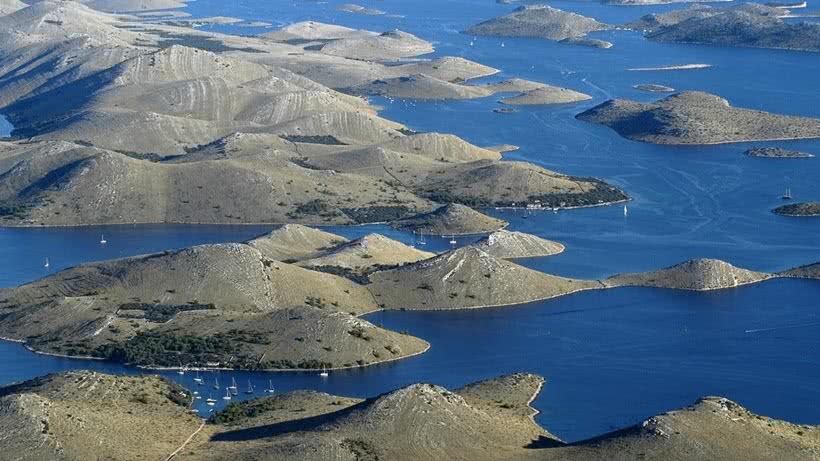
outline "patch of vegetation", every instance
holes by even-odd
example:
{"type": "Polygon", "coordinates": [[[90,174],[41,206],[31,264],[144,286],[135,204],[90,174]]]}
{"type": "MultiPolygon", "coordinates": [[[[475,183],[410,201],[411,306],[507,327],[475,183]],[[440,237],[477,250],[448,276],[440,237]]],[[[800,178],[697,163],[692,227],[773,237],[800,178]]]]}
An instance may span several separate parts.
{"type": "Polygon", "coordinates": [[[282,138],[290,142],[311,144],[334,145],[340,146],[347,145],[332,135],[290,135],[287,134],[279,136],[282,138]]]}
{"type": "Polygon", "coordinates": [[[334,217],[342,216],[341,214],[329,204],[325,201],[321,199],[315,199],[297,206],[294,210],[287,213],[287,216],[293,219],[296,219],[306,215],[311,216],[334,217]]]}
{"type": "Polygon", "coordinates": [[[175,367],[181,364],[196,366],[203,366],[207,364],[216,362],[227,363],[231,357],[238,357],[235,366],[240,367],[247,366],[255,362],[245,357],[241,346],[224,335],[201,337],[188,335],[180,336],[154,332],[141,332],[123,343],[101,345],[92,351],[93,356],[124,364],[169,367],[175,367]]]}
{"type": "Polygon", "coordinates": [[[379,461],[382,459],[379,455],[377,449],[366,441],[359,439],[351,439],[347,438],[342,441],[341,446],[353,453],[355,461],[379,461]]]}
{"type": "Polygon", "coordinates": [[[373,206],[375,207],[357,208],[343,208],[342,212],[355,221],[360,224],[389,222],[401,219],[412,213],[410,208],[403,206],[373,206]]]}

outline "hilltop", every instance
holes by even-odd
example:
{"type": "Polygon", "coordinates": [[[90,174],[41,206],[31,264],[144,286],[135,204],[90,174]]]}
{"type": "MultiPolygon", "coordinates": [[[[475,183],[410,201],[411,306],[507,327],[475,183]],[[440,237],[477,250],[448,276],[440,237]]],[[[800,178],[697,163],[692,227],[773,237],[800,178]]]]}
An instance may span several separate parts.
{"type": "Polygon", "coordinates": [[[820,24],[812,22],[787,22],[783,18],[788,16],[789,10],[752,3],[725,8],[700,8],[693,10],[650,15],[629,26],[649,31],[646,36],[650,40],[665,42],[712,44],[761,48],[820,51],[820,24]]]}
{"type": "Polygon", "coordinates": [[[583,290],[602,288],[601,284],[593,281],[574,280],[542,273],[492,256],[477,248],[464,247],[418,263],[406,265],[400,268],[373,273],[370,277],[371,283],[368,287],[382,307],[389,309],[401,309],[424,310],[473,308],[519,304],[556,297],[583,290]]]}
{"type": "Polygon", "coordinates": [[[820,137],[820,120],[812,118],[781,115],[755,110],[732,107],[727,100],[711,94],[700,92],[682,92],[665,98],[653,103],[643,103],[626,100],[610,100],[577,115],[576,119],[606,125],[628,139],[659,144],[714,144],[752,141],[815,138],[820,137]]]}
{"type": "Polygon", "coordinates": [[[185,389],[158,377],[116,376],[87,371],[78,371],[51,375],[0,388],[0,430],[7,436],[0,438],[0,450],[2,459],[20,459],[36,461],[109,459],[135,459],[138,455],[150,459],[164,459],[201,426],[201,420],[189,411],[190,398],[185,389]]]}
{"type": "Polygon", "coordinates": [[[399,358],[427,350],[427,344],[421,340],[381,329],[355,316],[378,309],[367,289],[345,278],[306,269],[267,258],[261,251],[248,244],[220,244],[198,246],[174,251],[84,265],[62,271],[18,288],[0,290],[1,303],[0,336],[23,342],[32,350],[71,356],[95,357],[151,367],[216,366],[227,368],[281,369],[361,366],[370,363],[399,358]]]}
{"type": "Polygon", "coordinates": [[[312,258],[300,261],[296,264],[302,267],[333,273],[337,271],[341,274],[362,275],[377,270],[396,267],[434,257],[435,254],[419,250],[399,242],[377,234],[370,234],[351,242],[343,243],[312,258]]]}
{"type": "Polygon", "coordinates": [[[296,224],[289,224],[280,227],[268,233],[255,238],[247,242],[251,246],[257,249],[266,257],[280,261],[296,261],[319,256],[322,252],[341,244],[349,242],[346,238],[317,229],[296,224]]]}
{"type": "Polygon", "coordinates": [[[486,460],[508,459],[522,461],[642,459],[658,461],[693,461],[711,458],[729,461],[759,461],[775,459],[812,460],[820,444],[820,430],[815,426],[799,425],[758,415],[729,399],[713,396],[703,397],[690,406],[652,416],[635,425],[567,445],[536,424],[531,403],[545,384],[543,377],[521,372],[470,384],[453,391],[433,384],[412,384],[366,400],[334,396],[313,391],[300,391],[232,403],[204,424],[187,409],[190,398],[185,390],[156,377],[123,377],[84,371],[58,374],[0,388],[0,426],[16,435],[0,439],[0,451],[12,457],[34,461],[138,458],[165,459],[182,446],[175,459],[194,461],[231,459],[288,460],[390,459],[399,461],[486,460]]]}
{"type": "Polygon", "coordinates": [[[429,213],[397,221],[391,224],[395,227],[403,230],[416,232],[420,234],[445,235],[461,235],[478,234],[492,232],[506,227],[508,223],[504,221],[484,214],[462,205],[451,204],[439,208],[429,213]]]}
{"type": "Polygon", "coordinates": [[[617,275],[602,282],[608,287],[629,286],[643,286],[703,291],[725,289],[758,282],[771,278],[771,274],[756,272],[738,268],[723,261],[712,259],[696,259],[688,261],[660,270],[642,273],[617,275]]]}
{"type": "Polygon", "coordinates": [[[555,255],[564,251],[565,247],[560,243],[540,238],[534,235],[514,231],[500,230],[491,234],[472,245],[490,255],[497,258],[509,259],[524,258],[555,255]]]}
{"type": "Polygon", "coordinates": [[[556,41],[560,41],[565,39],[582,37],[591,32],[608,29],[610,26],[585,16],[544,5],[521,6],[510,14],[488,20],[468,28],[463,32],[472,35],[484,35],[510,37],[538,37],[556,41]]]}
{"type": "MultiPolygon", "coordinates": [[[[311,413],[324,412],[311,418],[295,419],[276,424],[235,427],[223,426],[209,427],[211,438],[198,437],[179,459],[186,460],[224,459],[254,453],[254,459],[279,460],[303,459],[307,452],[312,460],[347,459],[436,460],[447,459],[494,460],[525,451],[525,446],[537,440],[555,440],[551,435],[535,424],[531,417],[535,412],[529,405],[530,400],[538,393],[544,380],[536,375],[518,374],[478,383],[453,392],[431,384],[413,384],[350,406],[345,402],[333,411],[314,409],[315,399],[295,405],[311,413]]],[[[286,396],[285,401],[293,401],[299,396],[286,396]]]]}

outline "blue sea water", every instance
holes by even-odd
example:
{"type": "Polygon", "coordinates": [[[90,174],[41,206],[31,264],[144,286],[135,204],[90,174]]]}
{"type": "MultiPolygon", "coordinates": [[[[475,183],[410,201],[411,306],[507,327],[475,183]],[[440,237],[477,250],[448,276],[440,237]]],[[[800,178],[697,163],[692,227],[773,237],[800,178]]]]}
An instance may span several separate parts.
{"type": "Polygon", "coordinates": [[[12,123],[8,122],[6,117],[0,114],[0,138],[9,137],[13,129],[12,123]]]}
{"type": "MultiPolygon", "coordinates": [[[[474,47],[460,29],[510,11],[514,6],[483,0],[408,0],[401,2],[359,2],[404,17],[362,16],[334,10],[342,2],[197,0],[187,10],[198,17],[222,15],[283,25],[307,19],[375,30],[399,28],[434,42],[437,55],[461,56],[501,69],[492,79],[520,77],[568,87],[593,95],[593,100],[579,105],[526,108],[514,115],[494,114],[498,97],[446,103],[374,100],[385,107],[383,115],[421,131],[451,132],[479,145],[513,143],[522,147],[505,158],[530,161],[567,174],[600,177],[626,190],[633,198],[626,218],[620,206],[553,212],[488,211],[511,222],[511,228],[560,241],[568,247],[562,255],[520,261],[531,268],[573,277],[598,278],[621,272],[653,269],[696,257],[715,257],[756,270],[775,271],[820,260],[820,220],[779,217],[770,212],[787,186],[798,200],[820,200],[820,158],[780,160],[751,158],[741,154],[749,145],[772,145],[820,154],[820,141],[812,140],[690,147],[658,146],[625,140],[606,128],[574,120],[574,115],[611,97],[650,101],[661,97],[632,89],[637,83],[659,83],[683,90],[707,91],[727,98],[733,105],[789,114],[820,117],[820,53],[652,43],[636,32],[614,31],[593,34],[615,44],[609,51],[564,45],[543,40],[478,37],[474,47]],[[707,62],[712,68],[688,71],[632,72],[628,68],[707,62]]],[[[804,423],[820,424],[819,283],[814,281],[779,280],[710,294],[633,288],[581,293],[552,301],[505,308],[449,312],[388,312],[369,315],[371,321],[424,338],[433,345],[427,354],[390,364],[336,373],[323,381],[313,373],[204,373],[209,384],[217,374],[222,384],[234,376],[243,389],[249,379],[261,390],[271,381],[278,390],[310,388],[338,394],[365,397],[421,380],[454,387],[507,372],[530,371],[544,375],[549,381],[536,403],[539,422],[560,438],[576,440],[639,421],[646,416],[687,404],[704,394],[723,394],[761,413],[804,423]]],[[[0,286],[14,286],[48,274],[42,263],[48,256],[52,271],[80,263],[206,243],[244,240],[270,230],[272,226],[120,226],[47,229],[0,229],[0,286]],[[109,244],[98,244],[103,232],[109,244]]],[[[17,344],[0,342],[0,384],[64,369],[86,368],[133,373],[140,371],[93,361],[79,361],[33,355],[17,344]]],[[[647,14],[681,7],[615,7],[592,2],[561,0],[549,4],[618,25],[647,14]]],[[[381,226],[329,229],[352,238],[376,231],[409,243],[413,236],[381,226]]],[[[213,30],[246,34],[268,30],[214,25],[213,30]]],[[[192,375],[167,375],[206,394],[210,388],[193,386],[192,375]]],[[[432,239],[429,249],[447,249],[447,239],[432,239]]]]}

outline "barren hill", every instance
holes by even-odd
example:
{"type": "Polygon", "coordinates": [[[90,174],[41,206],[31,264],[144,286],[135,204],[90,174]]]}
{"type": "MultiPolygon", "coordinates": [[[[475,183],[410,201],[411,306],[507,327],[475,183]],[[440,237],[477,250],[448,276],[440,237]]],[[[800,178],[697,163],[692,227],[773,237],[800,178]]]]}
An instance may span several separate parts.
{"type": "Polygon", "coordinates": [[[218,364],[223,367],[250,368],[294,368],[349,367],[398,358],[426,350],[427,344],[417,339],[380,329],[353,315],[377,309],[369,290],[344,278],[309,270],[269,259],[254,247],[243,243],[199,246],[176,251],[99,263],[68,269],[19,288],[1,290],[3,314],[0,324],[0,336],[26,342],[32,349],[74,356],[95,356],[137,365],[172,366],[218,364]]]}
{"type": "Polygon", "coordinates": [[[46,376],[22,383],[0,388],[0,430],[4,435],[0,440],[0,458],[33,461],[74,461],[100,459],[134,459],[141,457],[152,459],[164,459],[200,427],[202,421],[188,410],[190,398],[185,395],[186,391],[163,379],[156,377],[115,376],[86,371],[79,371],[46,376]]]}
{"type": "Polygon", "coordinates": [[[781,115],[755,110],[732,107],[727,100],[711,94],[699,92],[684,92],[664,98],[654,103],[642,103],[625,100],[611,100],[577,115],[578,119],[608,126],[624,137],[635,140],[660,144],[715,144],[759,140],[820,138],[820,119],[781,115]]]}
{"type": "Polygon", "coordinates": [[[772,275],[738,268],[723,261],[711,259],[695,259],[661,270],[643,273],[631,274],[623,274],[612,277],[603,282],[607,287],[626,286],[645,286],[704,291],[730,288],[762,281],[772,277],[772,275]]]}
{"type": "Polygon", "coordinates": [[[397,228],[409,231],[414,231],[420,234],[447,235],[460,235],[477,234],[491,232],[504,228],[509,223],[484,214],[462,205],[450,204],[437,209],[432,212],[396,221],[392,225],[397,228]]]}
{"type": "Polygon", "coordinates": [[[322,270],[326,268],[336,268],[358,274],[366,273],[375,268],[393,267],[428,259],[435,256],[435,254],[416,249],[399,242],[377,234],[370,234],[366,236],[351,242],[343,243],[334,248],[326,250],[319,255],[310,259],[305,259],[296,264],[302,267],[322,270]]]}
{"type": "MultiPolygon", "coordinates": [[[[340,404],[337,411],[309,419],[291,421],[265,426],[215,428],[210,440],[197,439],[189,453],[182,454],[181,460],[220,459],[253,453],[256,460],[287,460],[304,459],[305,454],[316,460],[342,459],[439,460],[496,460],[522,451],[524,446],[541,437],[550,438],[549,434],[536,425],[530,417],[533,411],[528,402],[539,390],[543,379],[537,376],[520,374],[479,383],[464,391],[465,395],[431,384],[414,384],[348,407],[340,404]],[[500,408],[494,401],[505,402],[500,408]]],[[[314,399],[299,406],[312,409],[314,399]]],[[[286,397],[284,404],[299,397],[286,397]]]]}
{"type": "Polygon", "coordinates": [[[539,37],[557,41],[574,37],[581,37],[591,32],[606,29],[610,27],[591,18],[544,5],[522,6],[510,14],[489,20],[468,28],[465,33],[473,35],[486,35],[510,37],[520,36],[529,37],[539,37]]]}
{"type": "Polygon", "coordinates": [[[493,257],[507,259],[524,258],[555,255],[564,251],[565,247],[560,243],[540,238],[534,235],[519,232],[503,230],[499,230],[476,242],[473,246],[485,252],[493,257]]]}
{"type": "Polygon", "coordinates": [[[308,259],[320,255],[322,252],[349,241],[343,237],[316,229],[296,224],[287,224],[267,234],[254,238],[246,243],[257,249],[266,257],[280,261],[308,259]]]}
{"type": "Polygon", "coordinates": [[[464,247],[430,259],[396,269],[376,273],[370,276],[371,283],[368,287],[382,306],[388,309],[453,309],[511,305],[552,298],[582,290],[601,288],[599,282],[574,280],[546,274],[526,268],[505,260],[496,258],[477,248],[464,247]]]}

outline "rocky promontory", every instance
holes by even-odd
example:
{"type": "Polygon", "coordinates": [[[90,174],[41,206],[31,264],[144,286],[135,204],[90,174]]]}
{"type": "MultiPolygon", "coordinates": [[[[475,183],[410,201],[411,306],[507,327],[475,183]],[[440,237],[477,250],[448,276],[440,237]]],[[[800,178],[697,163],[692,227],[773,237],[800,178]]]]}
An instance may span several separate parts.
{"type": "Polygon", "coordinates": [[[509,224],[505,221],[486,215],[463,205],[451,204],[438,208],[432,212],[396,221],[392,225],[396,228],[421,234],[444,235],[463,235],[489,233],[502,229],[509,224]]]}

